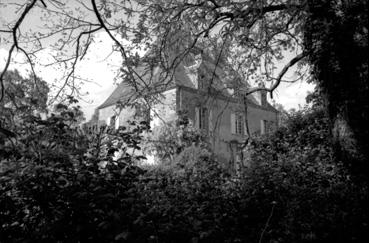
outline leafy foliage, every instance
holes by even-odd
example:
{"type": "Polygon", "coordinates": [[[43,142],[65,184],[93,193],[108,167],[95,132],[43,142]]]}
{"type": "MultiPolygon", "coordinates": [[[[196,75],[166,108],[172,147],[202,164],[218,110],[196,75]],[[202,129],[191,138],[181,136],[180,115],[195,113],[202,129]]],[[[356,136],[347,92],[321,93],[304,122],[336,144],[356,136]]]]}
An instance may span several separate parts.
{"type": "MultiPolygon", "coordinates": [[[[368,201],[367,184],[352,179],[338,163],[334,163],[327,118],[321,113],[296,113],[288,125],[270,137],[254,141],[250,149],[249,167],[238,177],[230,177],[221,171],[214,160],[203,151],[198,151],[199,157],[189,163],[191,153],[199,148],[186,147],[180,150],[180,163],[169,170],[142,172],[133,162],[142,159],[129,152],[140,149],[141,128],[113,131],[99,131],[95,134],[83,133],[75,126],[78,110],[59,105],[60,110],[45,120],[27,113],[4,125],[17,127],[17,134],[10,134],[4,129],[5,138],[0,140],[1,158],[0,204],[1,240],[44,242],[54,241],[143,242],[152,241],[175,242],[245,242],[363,242],[367,241],[368,221],[367,205],[368,201]],[[116,160],[115,153],[123,147],[124,153],[116,160]]],[[[9,47],[8,65],[16,50],[22,51],[32,65],[31,52],[36,55],[51,38],[56,40],[54,57],[57,64],[69,67],[64,86],[75,92],[74,80],[75,68],[95,39],[94,33],[102,29],[106,31],[124,58],[123,78],[136,88],[134,68],[145,63],[152,69],[158,65],[170,75],[158,75],[163,81],[174,72],[174,67],[189,54],[196,54],[195,42],[199,39],[202,45],[215,49],[220,46],[235,59],[234,67],[248,80],[272,82],[269,91],[273,91],[289,68],[307,57],[328,103],[329,112],[333,121],[342,120],[347,123],[365,156],[361,158],[365,165],[359,168],[367,169],[368,107],[366,100],[368,92],[367,19],[367,1],[224,1],[144,1],[130,2],[102,1],[99,7],[94,0],[86,7],[82,1],[74,8],[56,1],[38,4],[34,0],[23,4],[7,4],[3,6],[15,6],[20,13],[14,23],[10,20],[0,28],[9,47]],[[20,30],[22,22],[34,8],[42,8],[47,23],[41,32],[31,34],[20,30]],[[139,48],[150,49],[150,53],[141,60],[137,55],[131,55],[135,48],[126,48],[113,36],[112,31],[119,31],[123,39],[133,36],[132,42],[139,48]],[[284,51],[303,51],[290,61],[276,77],[273,70],[275,62],[282,60],[284,51]],[[22,49],[23,43],[28,43],[29,50],[22,49]]],[[[17,89],[8,88],[18,97],[13,104],[24,101],[29,102],[24,108],[29,109],[33,101],[17,89]]],[[[3,71],[0,77],[2,85],[5,79],[3,71]]],[[[9,109],[3,104],[1,110],[18,111],[9,109]]],[[[216,55],[224,60],[221,52],[216,55]]]]}
{"type": "Polygon", "coordinates": [[[351,176],[340,161],[335,159],[333,141],[330,128],[330,120],[325,110],[321,107],[314,110],[307,108],[290,114],[286,126],[282,127],[274,133],[254,140],[249,147],[250,154],[247,163],[248,167],[244,172],[245,183],[250,183],[257,193],[264,192],[262,196],[270,200],[275,200],[276,204],[274,213],[281,213],[277,218],[276,230],[271,234],[282,235],[283,241],[296,242],[360,242],[358,236],[365,237],[366,225],[368,213],[364,205],[368,202],[368,198],[366,181],[351,176]],[[344,223],[342,217],[350,217],[350,224],[344,223]],[[356,205],[356,209],[349,207],[351,203],[356,205]]]}
{"type": "Polygon", "coordinates": [[[31,76],[27,78],[22,77],[19,72],[17,70],[6,72],[4,76],[4,96],[0,104],[0,143],[2,138],[8,136],[14,136],[13,132],[14,132],[22,119],[28,115],[41,112],[45,112],[47,107],[47,101],[49,89],[47,83],[38,77],[31,76]]]}
{"type": "Polygon", "coordinates": [[[4,85],[5,89],[6,89],[1,108],[13,109],[13,112],[17,111],[20,112],[36,110],[41,111],[46,111],[46,105],[49,89],[47,83],[43,80],[36,76],[30,75],[29,77],[25,78],[16,70],[12,71],[8,71],[4,76],[4,85]]]}
{"type": "Polygon", "coordinates": [[[77,110],[65,106],[62,111],[44,120],[35,118],[23,121],[22,139],[16,142],[3,145],[7,152],[1,155],[0,204],[1,241],[12,242],[163,242],[356,242],[366,242],[368,208],[367,184],[353,181],[342,167],[333,161],[326,116],[323,112],[302,111],[292,115],[286,126],[270,137],[262,137],[252,143],[251,165],[238,176],[226,174],[207,150],[193,144],[185,147],[177,157],[178,161],[170,166],[152,168],[145,171],[134,164],[143,158],[132,153],[132,149],[139,150],[142,134],[148,127],[144,124],[132,124],[127,128],[122,127],[116,131],[103,128],[97,131],[88,130],[84,131],[70,125],[77,110]]]}
{"type": "Polygon", "coordinates": [[[90,131],[84,132],[75,125],[81,113],[78,107],[61,104],[56,106],[56,112],[45,119],[31,115],[23,120],[17,137],[8,140],[1,146],[1,179],[0,183],[1,197],[1,241],[21,241],[26,240],[34,242],[95,240],[109,242],[113,240],[115,236],[126,229],[127,223],[135,220],[128,215],[135,214],[130,206],[135,197],[133,192],[128,190],[143,171],[133,164],[140,158],[126,151],[117,158],[113,155],[120,147],[137,149],[141,132],[147,127],[139,124],[128,132],[123,128],[117,131],[107,130],[103,128],[97,132],[90,131]]]}
{"type": "Polygon", "coordinates": [[[304,28],[304,38],[305,48],[310,51],[309,60],[312,66],[313,74],[325,99],[334,132],[332,135],[336,138],[337,155],[348,164],[356,168],[356,174],[365,174],[368,170],[368,130],[366,125],[369,120],[369,108],[366,101],[369,93],[369,86],[367,81],[368,73],[368,1],[335,2],[331,1],[318,1],[312,0],[307,2],[309,6],[309,15],[304,28]]]}
{"type": "Polygon", "coordinates": [[[191,147],[195,147],[203,149],[207,149],[208,147],[207,138],[205,134],[197,129],[193,125],[185,114],[179,114],[178,118],[175,120],[155,127],[150,135],[148,140],[146,144],[146,150],[148,153],[155,154],[159,161],[157,162],[163,164],[167,163],[171,163],[175,161],[178,156],[186,152],[184,151],[191,147]]]}

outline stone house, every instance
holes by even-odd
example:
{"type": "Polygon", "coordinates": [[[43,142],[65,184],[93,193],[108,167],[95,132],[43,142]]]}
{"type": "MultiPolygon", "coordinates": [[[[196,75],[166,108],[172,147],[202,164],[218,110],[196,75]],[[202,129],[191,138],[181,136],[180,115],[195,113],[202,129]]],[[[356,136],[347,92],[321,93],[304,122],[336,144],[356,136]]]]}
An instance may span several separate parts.
{"type": "MultiPolygon", "coordinates": [[[[264,134],[278,126],[278,111],[268,103],[265,91],[257,92],[249,96],[245,102],[242,93],[249,87],[236,84],[240,77],[223,62],[215,62],[211,56],[204,53],[200,53],[184,60],[177,66],[168,85],[156,92],[156,101],[150,108],[150,122],[151,128],[164,125],[168,122],[176,119],[179,113],[185,111],[189,119],[196,127],[206,133],[213,150],[220,161],[231,162],[235,167],[242,156],[242,146],[248,135],[247,130],[252,134],[264,134]]],[[[117,104],[128,103],[140,100],[132,88],[123,82],[117,87],[104,103],[97,108],[99,124],[107,124],[116,128],[133,118],[139,118],[139,108],[135,106],[123,106],[123,108],[117,108],[117,104]]],[[[157,83],[158,77],[156,81],[149,83],[152,87],[157,83]]],[[[143,79],[147,78],[147,74],[142,74],[143,79]]],[[[155,80],[155,70],[153,75],[155,80]]]]}

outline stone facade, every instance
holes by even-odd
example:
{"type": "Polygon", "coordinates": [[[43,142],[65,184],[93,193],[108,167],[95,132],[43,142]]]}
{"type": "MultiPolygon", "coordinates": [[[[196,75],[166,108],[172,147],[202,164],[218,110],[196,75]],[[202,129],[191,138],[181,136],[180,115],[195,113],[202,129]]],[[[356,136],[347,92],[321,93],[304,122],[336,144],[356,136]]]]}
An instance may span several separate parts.
{"type": "MultiPolygon", "coordinates": [[[[266,99],[266,94],[262,92],[255,93],[248,98],[245,105],[242,98],[237,98],[234,94],[235,92],[224,85],[226,77],[224,70],[220,67],[214,80],[214,75],[209,75],[209,70],[215,66],[210,58],[200,60],[197,56],[192,65],[184,64],[179,67],[175,74],[172,87],[160,92],[158,102],[150,107],[151,127],[161,126],[168,122],[175,120],[180,112],[185,111],[190,121],[199,129],[203,130],[208,136],[212,148],[219,160],[227,163],[231,163],[234,167],[243,155],[240,149],[248,136],[247,131],[251,134],[261,134],[266,133],[278,126],[278,111],[269,104],[266,99]],[[247,118],[248,130],[246,124],[246,117],[247,118]]],[[[111,96],[98,109],[99,124],[106,124],[117,127],[120,125],[126,125],[127,120],[135,119],[136,111],[133,107],[128,107],[119,110],[115,109],[117,101],[126,95],[125,87],[118,86],[111,96]]]]}
{"type": "MultiPolygon", "coordinates": [[[[187,111],[189,119],[193,121],[197,128],[201,127],[199,119],[200,119],[198,110],[204,108],[207,110],[208,126],[205,128],[210,140],[213,151],[217,154],[219,160],[227,162],[233,162],[240,159],[239,157],[240,149],[248,136],[246,124],[246,113],[244,104],[238,99],[221,95],[217,96],[211,96],[204,91],[191,89],[186,87],[178,87],[177,91],[179,98],[179,103],[177,110],[187,111]],[[235,121],[238,119],[240,122],[235,121]]],[[[266,133],[277,126],[278,112],[267,106],[262,106],[249,101],[247,103],[247,124],[249,129],[250,135],[266,133]]]]}

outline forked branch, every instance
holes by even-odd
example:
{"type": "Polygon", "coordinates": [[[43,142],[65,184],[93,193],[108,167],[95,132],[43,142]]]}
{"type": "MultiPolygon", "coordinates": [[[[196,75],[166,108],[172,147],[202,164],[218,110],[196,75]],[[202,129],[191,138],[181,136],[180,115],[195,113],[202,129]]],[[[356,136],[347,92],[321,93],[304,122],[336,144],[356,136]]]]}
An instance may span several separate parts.
{"type": "Polygon", "coordinates": [[[273,92],[280,84],[284,75],[285,75],[290,68],[300,61],[305,58],[308,54],[307,52],[303,52],[301,53],[289,61],[284,67],[279,74],[275,81],[270,88],[261,87],[257,87],[249,89],[246,93],[246,96],[258,91],[266,91],[270,93],[272,99],[273,97],[273,92]]]}
{"type": "MultiPolygon", "coordinates": [[[[0,32],[12,33],[13,42],[9,50],[5,65],[3,70],[0,75],[0,85],[1,89],[0,98],[0,103],[1,103],[4,97],[5,92],[4,81],[4,77],[9,67],[13,53],[15,48],[22,51],[26,56],[28,61],[30,61],[30,57],[28,55],[23,49],[18,46],[17,32],[24,19],[32,8],[33,8],[37,1],[38,0],[34,0],[28,4],[16,22],[14,26],[11,30],[3,30],[0,32]]],[[[46,6],[44,2],[40,0],[43,5],[46,6]]],[[[31,65],[32,67],[32,63],[30,63],[31,65]]],[[[32,69],[33,71],[33,66],[32,69]]]]}

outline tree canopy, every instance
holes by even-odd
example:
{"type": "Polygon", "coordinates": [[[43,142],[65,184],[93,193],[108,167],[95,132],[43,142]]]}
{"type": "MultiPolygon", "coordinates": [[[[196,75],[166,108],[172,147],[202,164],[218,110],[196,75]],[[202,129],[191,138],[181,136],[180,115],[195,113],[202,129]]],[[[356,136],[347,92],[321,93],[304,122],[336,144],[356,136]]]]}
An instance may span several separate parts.
{"type": "Polygon", "coordinates": [[[25,78],[16,70],[14,71],[9,71],[5,73],[3,82],[4,88],[4,96],[3,100],[0,104],[0,135],[13,135],[13,132],[8,130],[16,130],[15,128],[18,124],[20,118],[28,115],[32,115],[36,112],[45,112],[47,108],[47,103],[49,88],[46,82],[38,77],[31,77],[25,78]]]}
{"type": "MultiPolygon", "coordinates": [[[[5,67],[0,73],[0,196],[0,242],[300,242],[368,242],[368,177],[353,176],[347,168],[348,163],[361,175],[367,173],[368,123],[368,50],[368,6],[366,0],[152,0],[30,0],[24,1],[0,1],[0,41],[8,51],[5,67]],[[300,111],[285,113],[285,123],[275,133],[255,138],[243,148],[248,151],[238,174],[227,173],[212,154],[203,138],[184,117],[165,131],[154,135],[166,143],[153,145],[163,160],[175,154],[175,163],[154,168],[136,166],[144,159],[141,150],[153,148],[142,146],[149,126],[146,122],[130,122],[128,127],[111,128],[103,126],[97,129],[79,128],[84,116],[72,95],[78,95],[78,67],[93,49],[100,33],[104,33],[113,41],[112,52],[121,53],[120,81],[130,83],[140,96],[145,80],[139,70],[144,66],[152,70],[161,70],[160,80],[167,83],[178,64],[203,52],[218,64],[227,65],[239,75],[232,85],[240,85],[244,82],[259,83],[264,85],[247,87],[242,94],[244,99],[253,92],[265,90],[272,94],[281,82],[285,82],[288,70],[296,70],[299,77],[317,83],[318,89],[308,97],[313,106],[300,111]],[[54,65],[66,71],[51,102],[63,100],[52,112],[46,105],[48,89],[46,83],[36,76],[36,69],[54,65]],[[26,78],[9,68],[16,54],[23,54],[33,74],[26,78]],[[49,115],[42,118],[32,111],[48,109],[49,115]],[[46,63],[41,60],[46,51],[51,59],[46,63]],[[3,16],[2,11],[15,14],[3,16]]],[[[231,82],[235,72],[229,72],[231,82]]]]}
{"type": "Polygon", "coordinates": [[[306,2],[302,1],[274,1],[270,2],[256,1],[105,1],[97,1],[93,0],[88,3],[84,1],[38,1],[34,0],[22,5],[11,3],[5,3],[3,7],[16,11],[18,16],[10,23],[4,22],[1,31],[3,35],[9,37],[6,41],[10,44],[9,55],[14,55],[15,50],[24,53],[31,65],[37,61],[38,51],[47,48],[53,53],[54,59],[53,64],[64,64],[68,69],[62,88],[73,87],[74,71],[80,60],[84,58],[91,44],[99,31],[105,31],[111,38],[115,44],[113,49],[120,52],[124,61],[123,76],[125,80],[136,80],[140,74],[135,72],[136,67],[145,63],[150,65],[161,66],[165,72],[171,72],[176,65],[196,48],[210,49],[214,55],[215,60],[222,56],[247,80],[251,80],[267,82],[266,87],[272,91],[276,88],[289,68],[305,57],[302,46],[302,27],[304,23],[306,2]],[[286,66],[276,71],[276,62],[285,58],[286,50],[291,57],[286,66]],[[25,19],[35,19],[37,15],[42,27],[38,29],[24,22],[25,19]],[[141,58],[136,54],[138,50],[148,51],[151,53],[141,58]],[[124,41],[128,41],[131,45],[126,45],[124,41]]]}
{"type": "Polygon", "coordinates": [[[121,80],[130,84],[139,92],[139,84],[146,83],[137,68],[143,64],[152,68],[160,67],[163,73],[161,80],[166,81],[173,73],[176,66],[186,57],[195,54],[202,49],[209,52],[217,62],[226,61],[242,78],[241,82],[265,83],[261,86],[250,87],[245,91],[245,95],[261,90],[268,90],[272,96],[274,90],[285,80],[285,75],[293,66],[299,77],[316,81],[321,88],[322,94],[328,102],[332,121],[338,132],[336,120],[340,117],[346,122],[340,124],[347,128],[364,157],[367,157],[367,130],[364,125],[368,120],[368,107],[362,103],[368,92],[367,78],[368,66],[367,45],[368,41],[367,14],[368,6],[366,1],[355,0],[349,1],[284,0],[262,1],[197,0],[151,1],[132,0],[126,1],[92,0],[88,2],[82,0],[61,2],[54,0],[31,0],[21,4],[11,1],[1,4],[3,8],[16,13],[16,18],[8,22],[3,20],[0,29],[3,41],[8,44],[9,53],[6,65],[0,76],[1,84],[14,52],[22,52],[30,64],[35,65],[39,52],[45,48],[49,50],[54,60],[45,65],[62,65],[66,73],[55,99],[68,89],[72,95],[77,92],[75,70],[79,63],[86,55],[99,32],[104,32],[110,37],[114,44],[111,51],[118,51],[122,57],[121,80]],[[28,25],[35,19],[41,20],[41,28],[28,25]],[[147,53],[142,57],[137,54],[140,50],[147,53]],[[305,64],[314,71],[310,73],[305,64]]]}

